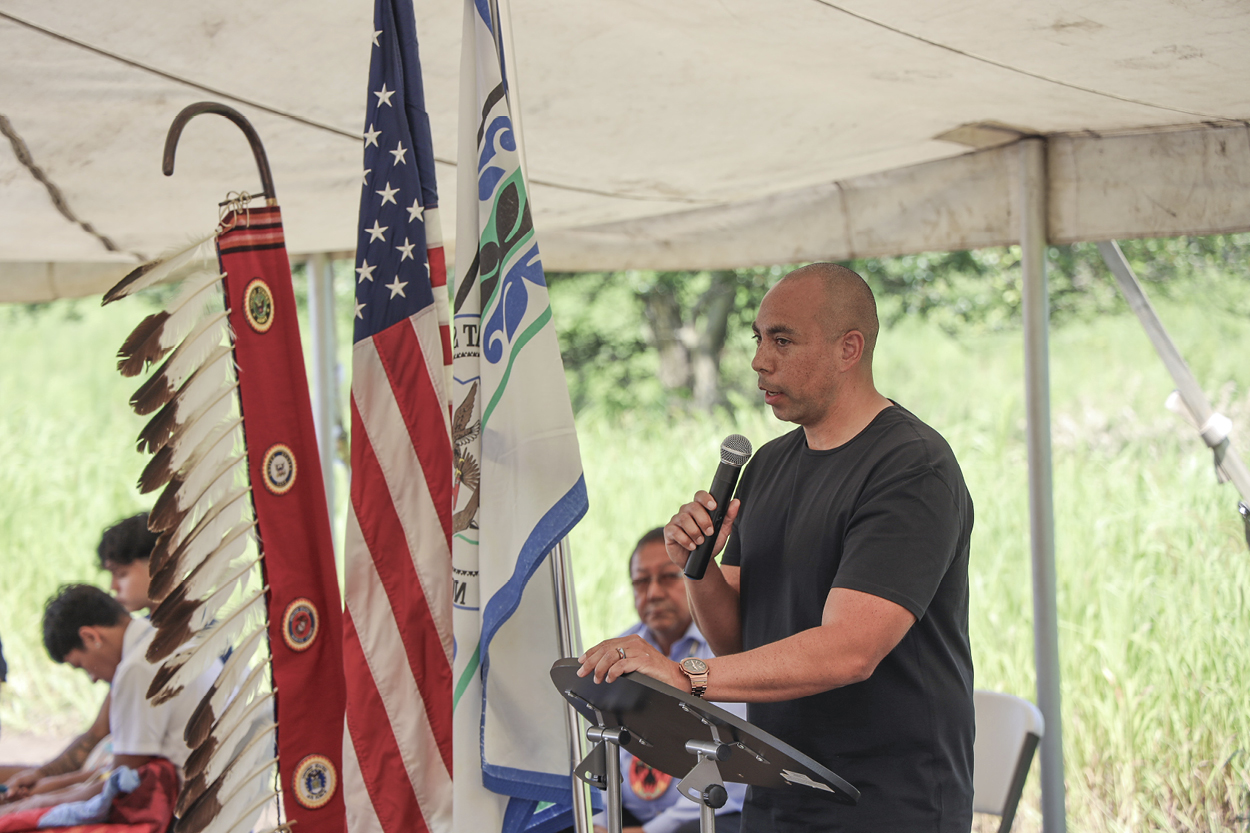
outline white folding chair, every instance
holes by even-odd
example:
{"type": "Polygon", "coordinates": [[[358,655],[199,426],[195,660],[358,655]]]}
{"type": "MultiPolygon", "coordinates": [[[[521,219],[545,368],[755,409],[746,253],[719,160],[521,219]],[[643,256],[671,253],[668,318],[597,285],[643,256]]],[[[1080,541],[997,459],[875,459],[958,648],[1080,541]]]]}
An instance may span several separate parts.
{"type": "Polygon", "coordinates": [[[1011,828],[1022,791],[1037,745],[1044,732],[1043,715],[1033,703],[1013,695],[976,689],[974,696],[976,735],[974,749],[974,811],[1001,816],[1000,833],[1007,833],[1011,828]]]}

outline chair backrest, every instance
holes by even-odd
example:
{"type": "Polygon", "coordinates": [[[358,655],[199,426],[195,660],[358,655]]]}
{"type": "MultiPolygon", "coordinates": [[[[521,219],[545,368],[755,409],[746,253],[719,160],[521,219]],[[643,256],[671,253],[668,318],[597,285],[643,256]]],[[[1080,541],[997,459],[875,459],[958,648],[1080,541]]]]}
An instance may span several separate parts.
{"type": "Polygon", "coordinates": [[[974,751],[974,811],[1002,816],[1000,833],[1009,831],[1037,744],[1044,732],[1043,715],[1033,703],[1013,695],[977,689],[974,693],[976,733],[974,751]]]}

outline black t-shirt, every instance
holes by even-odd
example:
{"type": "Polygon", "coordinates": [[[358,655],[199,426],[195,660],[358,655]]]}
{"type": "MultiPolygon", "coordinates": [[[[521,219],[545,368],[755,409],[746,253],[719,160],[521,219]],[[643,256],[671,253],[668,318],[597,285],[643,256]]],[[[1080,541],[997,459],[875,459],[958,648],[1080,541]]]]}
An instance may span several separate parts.
{"type": "Polygon", "coordinates": [[[968,634],[968,556],[974,509],[954,454],[942,437],[901,406],[885,408],[856,438],[833,450],[810,451],[802,427],[763,446],[745,469],[737,493],[743,505],[722,562],[741,567],[741,607],[744,650],[750,650],[820,625],[826,597],[834,586],[868,593],[902,605],[918,620],[864,682],[791,701],[748,705],[749,720],[830,768],[862,791],[857,807],[840,806],[814,794],[809,799],[752,787],[744,814],[743,830],[849,830],[968,831],[972,821],[973,672],[968,634]]]}

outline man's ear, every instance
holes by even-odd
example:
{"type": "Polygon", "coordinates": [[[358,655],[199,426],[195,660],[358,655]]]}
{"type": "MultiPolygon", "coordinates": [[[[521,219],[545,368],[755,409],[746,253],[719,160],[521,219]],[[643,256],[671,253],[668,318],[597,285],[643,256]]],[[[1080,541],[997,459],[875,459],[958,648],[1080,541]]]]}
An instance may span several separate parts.
{"type": "Polygon", "coordinates": [[[863,355],[865,344],[865,338],[859,330],[850,330],[843,335],[839,343],[840,357],[844,369],[849,369],[858,363],[863,355]]]}
{"type": "Polygon", "coordinates": [[[98,647],[102,644],[103,638],[99,628],[95,626],[81,626],[78,630],[78,636],[82,643],[85,650],[90,650],[98,647]]]}

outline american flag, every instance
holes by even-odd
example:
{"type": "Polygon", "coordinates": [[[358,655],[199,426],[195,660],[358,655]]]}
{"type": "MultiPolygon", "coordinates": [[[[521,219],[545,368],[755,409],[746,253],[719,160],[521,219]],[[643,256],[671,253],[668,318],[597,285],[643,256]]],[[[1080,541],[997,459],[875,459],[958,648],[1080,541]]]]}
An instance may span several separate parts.
{"type": "Polygon", "coordinates": [[[452,829],[452,650],[451,602],[452,456],[449,410],[450,345],[445,265],[437,214],[437,196],[428,117],[425,113],[413,8],[407,1],[376,0],[369,81],[357,255],[351,418],[352,497],[347,524],[344,658],[347,686],[343,785],[350,833],[403,833],[452,829]]]}

